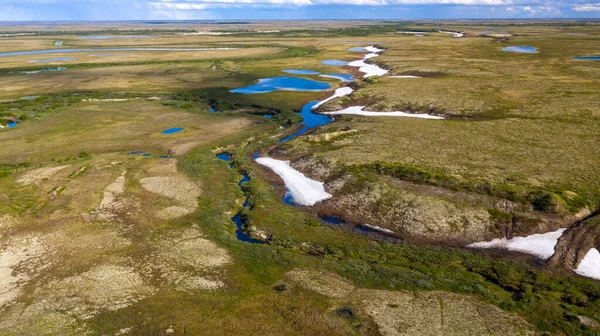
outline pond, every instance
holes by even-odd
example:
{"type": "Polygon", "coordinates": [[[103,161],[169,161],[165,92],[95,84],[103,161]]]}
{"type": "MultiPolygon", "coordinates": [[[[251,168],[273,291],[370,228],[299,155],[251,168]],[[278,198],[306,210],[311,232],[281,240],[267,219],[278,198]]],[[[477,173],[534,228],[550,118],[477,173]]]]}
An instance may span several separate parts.
{"type": "Polygon", "coordinates": [[[63,41],[58,41],[53,44],[56,46],[62,46],[63,45],[63,41]]]}
{"type": "Polygon", "coordinates": [[[180,132],[184,130],[184,128],[170,128],[163,131],[162,134],[172,134],[180,132]]]}
{"type": "Polygon", "coordinates": [[[354,52],[366,52],[367,50],[363,47],[351,47],[353,48],[349,48],[348,50],[354,52]]]}
{"type": "Polygon", "coordinates": [[[509,46],[511,47],[506,47],[501,50],[508,52],[521,53],[537,53],[538,51],[535,47],[529,46],[509,46]]]}
{"type": "Polygon", "coordinates": [[[320,72],[312,70],[305,70],[289,69],[285,69],[287,70],[282,70],[283,72],[296,75],[316,75],[320,74],[320,72]]]}
{"type": "Polygon", "coordinates": [[[315,127],[321,126],[329,123],[333,121],[333,119],[326,115],[314,113],[312,111],[314,106],[320,102],[318,101],[313,101],[305,105],[304,105],[300,113],[303,118],[303,127],[297,132],[281,139],[279,143],[283,143],[293,139],[305,133],[309,130],[315,127]]]}
{"type": "Polygon", "coordinates": [[[600,56],[574,56],[576,57],[571,57],[575,60],[592,61],[598,61],[600,60],[600,56]]]}
{"type": "Polygon", "coordinates": [[[349,62],[338,60],[325,60],[320,63],[324,65],[335,66],[347,66],[349,62]]]}
{"type": "Polygon", "coordinates": [[[258,83],[246,87],[230,90],[233,93],[254,94],[271,92],[279,90],[294,91],[322,91],[332,88],[329,83],[306,79],[282,76],[280,77],[264,78],[260,79],[258,83]]]}
{"type": "Polygon", "coordinates": [[[26,96],[21,98],[21,100],[26,100],[26,101],[35,99],[39,96],[29,95],[31,96],[26,96]]]}
{"type": "Polygon", "coordinates": [[[9,128],[13,128],[17,126],[17,122],[15,121],[11,121],[7,123],[7,127],[9,128]]]}
{"type": "Polygon", "coordinates": [[[69,61],[73,61],[77,59],[75,58],[48,58],[50,59],[32,60],[31,60],[27,62],[34,63],[42,63],[50,62],[69,61]]]}
{"type": "Polygon", "coordinates": [[[354,78],[352,74],[345,74],[339,73],[337,74],[327,74],[319,75],[320,77],[331,78],[337,79],[342,81],[343,82],[350,82],[354,81],[354,78]]]}
{"type": "Polygon", "coordinates": [[[239,48],[166,48],[144,47],[125,47],[121,48],[93,48],[71,49],[50,49],[44,50],[22,51],[4,53],[0,53],[0,57],[20,56],[27,55],[36,55],[55,54],[72,53],[87,52],[110,51],[199,51],[222,50],[234,50],[239,48]]]}

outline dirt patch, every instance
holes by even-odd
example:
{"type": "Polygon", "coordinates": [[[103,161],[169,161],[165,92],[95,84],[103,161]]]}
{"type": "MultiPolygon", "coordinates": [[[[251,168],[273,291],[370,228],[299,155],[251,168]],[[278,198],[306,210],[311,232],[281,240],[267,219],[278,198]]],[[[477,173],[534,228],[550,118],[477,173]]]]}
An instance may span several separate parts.
{"type": "Polygon", "coordinates": [[[173,219],[187,215],[191,213],[196,209],[193,208],[176,206],[172,206],[159,210],[157,213],[158,218],[165,220],[173,219]]]}
{"type": "Polygon", "coordinates": [[[140,183],[145,190],[155,193],[168,198],[171,198],[180,202],[189,207],[197,208],[196,199],[200,195],[200,190],[196,184],[188,180],[187,178],[179,176],[155,176],[141,179],[140,183]]]}
{"type": "Polygon", "coordinates": [[[24,185],[36,184],[62,170],[70,166],[68,164],[63,166],[52,167],[40,168],[36,169],[26,172],[19,177],[16,181],[24,185]]]}
{"type": "Polygon", "coordinates": [[[200,144],[197,142],[188,142],[190,143],[185,143],[176,145],[172,147],[169,151],[169,155],[170,154],[174,156],[179,156],[183,155],[187,153],[194,148],[200,144]]]}
{"type": "Polygon", "coordinates": [[[22,289],[29,281],[33,275],[43,268],[43,257],[45,249],[38,237],[22,237],[9,240],[9,246],[0,252],[0,308],[2,308],[18,297],[21,293],[22,289]]]}
{"type": "Polygon", "coordinates": [[[196,227],[191,227],[179,231],[171,232],[158,238],[156,242],[156,252],[150,255],[146,263],[147,265],[144,269],[154,274],[158,273],[167,284],[174,285],[179,290],[185,291],[202,290],[213,290],[225,286],[220,273],[222,267],[230,263],[230,257],[226,250],[220,247],[213,242],[205,238],[200,229],[196,227]]]}
{"type": "Polygon", "coordinates": [[[508,335],[535,335],[527,323],[519,317],[509,314],[496,307],[480,302],[469,296],[443,292],[420,292],[416,293],[373,290],[360,290],[355,297],[362,308],[376,323],[381,334],[385,336],[404,336],[435,335],[445,336],[454,335],[466,336],[495,335],[499,336],[508,335]]]}
{"type": "Polygon", "coordinates": [[[349,296],[354,291],[354,286],[347,282],[340,279],[334,275],[316,271],[294,270],[286,273],[286,277],[306,289],[312,290],[318,293],[332,298],[341,299],[349,296]]]}
{"type": "Polygon", "coordinates": [[[122,204],[116,200],[119,195],[125,191],[125,184],[126,180],[125,177],[126,171],[123,172],[115,181],[110,184],[105,188],[103,198],[98,208],[98,212],[100,217],[104,219],[109,219],[115,217],[117,212],[122,208],[122,204]]]}

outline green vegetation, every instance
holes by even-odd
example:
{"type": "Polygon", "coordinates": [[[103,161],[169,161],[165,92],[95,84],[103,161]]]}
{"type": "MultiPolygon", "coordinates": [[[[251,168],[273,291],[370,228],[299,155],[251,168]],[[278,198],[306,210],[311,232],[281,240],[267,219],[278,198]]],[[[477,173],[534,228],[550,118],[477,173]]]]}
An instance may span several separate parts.
{"type": "MultiPolygon", "coordinates": [[[[330,23],[327,31],[299,28],[259,35],[238,21],[237,34],[220,36],[176,36],[170,27],[160,30],[63,30],[34,37],[14,38],[15,48],[34,49],[66,34],[166,34],[165,38],[131,42],[138,46],[238,46],[244,49],[226,57],[185,54],[90,63],[84,58],[66,71],[25,75],[19,63],[27,59],[9,59],[0,72],[0,123],[18,119],[18,128],[0,130],[0,253],[6,270],[0,280],[5,296],[0,297],[0,334],[145,334],[386,335],[363,302],[332,296],[301,286],[289,273],[299,270],[335,274],[360,290],[450,292],[521,316],[539,333],[550,335],[598,335],[600,319],[600,283],[548,269],[543,262],[514,253],[498,251],[488,253],[362,233],[349,224],[329,225],[318,218],[329,214],[327,206],[293,207],[280,202],[284,188],[277,176],[251,159],[253,153],[277,148],[271,154],[315,164],[304,172],[338,184],[333,200],[344,193],[366,194],[382,185],[444,202],[464,211],[473,203],[493,225],[516,232],[540,230],[542,223],[554,224],[600,205],[597,98],[598,70],[594,64],[570,61],[570,53],[592,53],[597,37],[566,38],[563,30],[546,30],[545,23],[518,26],[508,22],[408,22],[330,23]],[[297,130],[300,118],[296,113],[305,103],[328,96],[331,92],[275,92],[257,95],[232,94],[230,90],[291,68],[353,73],[356,69],[327,67],[319,63],[324,59],[354,59],[348,37],[359,42],[364,35],[388,49],[377,59],[393,74],[418,74],[428,78],[413,80],[382,78],[356,81],[354,95],[327,103],[325,110],[358,103],[374,110],[406,110],[447,115],[450,121],[347,116],[280,147],[277,140],[297,130]],[[256,230],[271,237],[266,245],[239,242],[232,217],[241,211],[245,230],[256,230]],[[509,44],[471,35],[493,24],[511,28],[509,44]],[[533,55],[517,55],[500,52],[504,44],[535,45],[543,52],[533,55]],[[446,28],[467,31],[472,37],[455,39],[435,31],[446,28]],[[214,155],[225,151],[232,155],[234,170],[214,155]],[[426,31],[428,36],[421,38],[395,32],[426,31]],[[183,126],[182,132],[165,135],[163,129],[183,126]],[[240,172],[252,178],[239,188],[240,172]],[[20,100],[24,95],[39,95],[35,100],[20,100]],[[582,315],[592,321],[591,326],[580,323],[582,315]]],[[[595,31],[595,23],[556,22],[553,28],[595,31]]],[[[383,197],[367,206],[387,208],[395,201],[383,197]]],[[[102,41],[120,46],[131,41],[102,41]]],[[[328,79],[335,89],[340,82],[328,79]]]]}

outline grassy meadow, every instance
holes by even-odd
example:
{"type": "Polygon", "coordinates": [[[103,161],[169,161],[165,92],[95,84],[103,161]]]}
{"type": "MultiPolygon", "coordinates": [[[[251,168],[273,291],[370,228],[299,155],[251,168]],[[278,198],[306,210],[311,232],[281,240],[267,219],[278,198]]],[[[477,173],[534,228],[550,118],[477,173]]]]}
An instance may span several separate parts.
{"type": "MultiPolygon", "coordinates": [[[[382,23],[366,29],[363,22],[295,22],[300,28],[261,22],[223,25],[223,29],[240,29],[244,33],[218,36],[175,35],[177,27],[167,25],[155,34],[136,24],[104,27],[66,25],[38,35],[0,39],[0,48],[6,52],[62,48],[246,46],[240,50],[188,52],[114,52],[132,55],[96,58],[87,54],[47,55],[51,57],[76,57],[67,70],[24,74],[27,69],[60,66],[64,63],[28,63],[43,56],[0,57],[0,126],[18,120],[17,127],[0,129],[0,283],[0,335],[245,335],[357,335],[436,334],[421,326],[439,325],[444,335],[599,335],[600,286],[597,281],[547,269],[542,261],[516,253],[490,252],[363,234],[346,225],[325,225],[314,208],[289,206],[280,201],[285,188],[278,176],[251,160],[253,153],[278,147],[278,139],[297,130],[300,119],[295,113],[307,102],[328,97],[332,93],[281,91],[252,95],[231,94],[228,90],[252,84],[262,77],[288,76],[283,69],[308,69],[328,73],[351,73],[360,78],[355,68],[322,66],[324,59],[356,60],[362,55],[347,48],[375,43],[387,50],[376,60],[393,75],[423,74],[425,79],[376,78],[354,82],[355,94],[324,105],[324,110],[359,104],[374,110],[408,110],[445,115],[448,120],[346,116],[276,149],[292,158],[322,158],[335,173],[355,174],[368,186],[384,184],[460,203],[484,204],[496,196],[467,189],[472,184],[548,192],[564,201],[569,214],[600,204],[597,92],[599,63],[571,61],[570,56],[594,54],[600,31],[593,27],[508,25],[509,41],[475,35],[489,26],[421,23],[382,23]],[[237,240],[233,215],[241,212],[244,230],[256,229],[270,236],[266,244],[251,244],[237,240]],[[88,40],[77,35],[109,35],[122,34],[159,35],[155,38],[88,40]],[[500,51],[506,45],[534,45],[539,54],[513,54],[500,51]],[[355,130],[325,141],[314,141],[314,134],[355,130]],[[459,39],[432,31],[439,29],[467,31],[468,36],[459,39]],[[401,29],[428,30],[425,38],[395,33],[401,29]],[[215,156],[223,151],[232,155],[233,168],[215,156]],[[468,194],[468,201],[452,199],[450,192],[468,194]],[[163,129],[182,127],[183,131],[163,135],[163,129]],[[242,171],[252,179],[238,186],[242,171]],[[447,193],[431,192],[433,186],[447,193]],[[262,34],[257,30],[279,30],[262,34]],[[312,30],[316,26],[331,30],[312,30]]],[[[329,82],[334,90],[341,82],[316,76],[300,77],[329,82]]],[[[196,23],[185,28],[203,30],[215,27],[196,23]]],[[[30,31],[33,27],[11,27],[7,32],[30,31]]]]}

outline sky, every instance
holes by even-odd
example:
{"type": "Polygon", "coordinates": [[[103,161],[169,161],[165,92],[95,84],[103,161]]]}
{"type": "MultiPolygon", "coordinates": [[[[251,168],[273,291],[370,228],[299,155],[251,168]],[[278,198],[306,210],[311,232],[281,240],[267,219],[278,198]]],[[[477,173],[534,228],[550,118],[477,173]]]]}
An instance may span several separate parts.
{"type": "Polygon", "coordinates": [[[0,21],[107,20],[176,20],[269,19],[460,19],[473,18],[477,19],[494,18],[600,18],[600,4],[599,0],[0,0],[0,21]]]}

